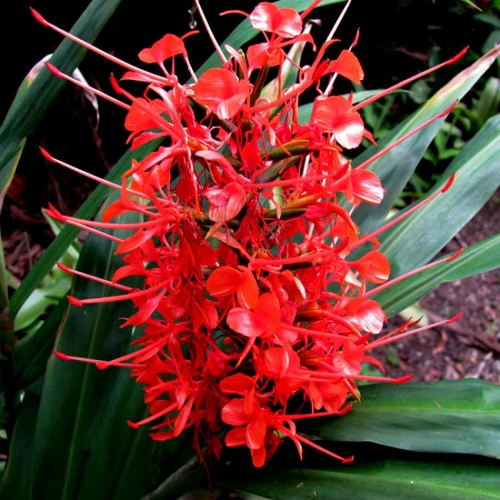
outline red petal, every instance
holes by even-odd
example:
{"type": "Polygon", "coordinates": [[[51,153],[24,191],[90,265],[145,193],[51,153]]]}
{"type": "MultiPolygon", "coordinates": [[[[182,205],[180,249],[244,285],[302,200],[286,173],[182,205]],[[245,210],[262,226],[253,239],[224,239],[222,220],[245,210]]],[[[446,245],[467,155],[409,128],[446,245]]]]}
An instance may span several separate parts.
{"type": "Polygon", "coordinates": [[[230,119],[239,111],[249,94],[249,82],[245,80],[239,81],[236,75],[229,70],[217,68],[207,70],[193,87],[195,94],[195,98],[197,102],[208,107],[209,111],[213,111],[222,119],[230,119]]]}
{"type": "Polygon", "coordinates": [[[230,394],[238,394],[243,395],[247,391],[252,388],[255,384],[254,380],[250,377],[241,373],[238,373],[225,378],[220,382],[220,388],[223,393],[230,394]]]}
{"type": "Polygon", "coordinates": [[[151,46],[153,47],[142,50],[139,54],[139,59],[146,63],[153,63],[162,64],[165,60],[177,55],[185,53],[185,47],[183,41],[178,37],[171,34],[167,34],[161,39],[155,43],[151,46]]]}
{"type": "Polygon", "coordinates": [[[263,415],[259,411],[259,413],[254,414],[246,429],[246,434],[247,444],[250,449],[256,450],[263,447],[267,428],[266,421],[263,415]]]}
{"type": "Polygon", "coordinates": [[[351,149],[359,146],[363,137],[364,127],[362,118],[357,112],[352,110],[352,105],[344,98],[340,96],[335,96],[325,99],[316,99],[313,110],[311,122],[316,124],[324,132],[329,132],[333,133],[338,143],[345,148],[351,149]]]}
{"type": "Polygon", "coordinates": [[[237,297],[239,304],[243,307],[247,309],[252,309],[256,307],[258,302],[259,296],[259,289],[257,283],[253,274],[248,268],[243,268],[241,276],[242,279],[238,288],[237,293],[237,297]]]}
{"type": "Polygon", "coordinates": [[[255,313],[246,309],[240,308],[232,308],[227,315],[227,323],[231,329],[247,337],[257,337],[263,334],[266,330],[266,325],[262,321],[266,318],[259,319],[255,313]]]}
{"type": "Polygon", "coordinates": [[[252,460],[254,467],[259,468],[264,466],[266,459],[266,450],[264,446],[260,448],[255,450],[253,448],[251,451],[252,460]]]}
{"type": "Polygon", "coordinates": [[[194,401],[194,397],[191,397],[187,404],[183,407],[179,414],[176,418],[174,428],[174,435],[179,436],[185,428],[186,424],[191,413],[191,411],[194,401]]]}
{"type": "Polygon", "coordinates": [[[221,413],[221,418],[224,423],[237,427],[245,425],[249,422],[251,417],[245,412],[243,399],[233,399],[222,408],[221,413]]]}
{"type": "Polygon", "coordinates": [[[369,204],[378,204],[382,201],[384,194],[384,190],[381,182],[377,175],[370,171],[366,170],[358,170],[356,169],[351,172],[351,179],[353,196],[369,204]]]}
{"type": "Polygon", "coordinates": [[[363,329],[364,331],[372,333],[379,333],[382,329],[384,321],[386,321],[386,317],[385,313],[379,304],[375,300],[352,299],[347,303],[346,310],[351,318],[353,323],[363,329]]]}
{"type": "Polygon", "coordinates": [[[215,222],[225,222],[232,219],[237,216],[245,205],[247,200],[246,190],[237,182],[230,182],[222,189],[214,189],[207,191],[206,195],[210,204],[210,208],[208,214],[210,219],[215,222]]]}
{"type": "Polygon", "coordinates": [[[346,78],[347,78],[355,83],[360,84],[364,76],[364,74],[358,59],[356,57],[351,51],[343,50],[337,59],[329,63],[327,70],[324,74],[333,73],[338,73],[346,78]]]}
{"type": "Polygon", "coordinates": [[[255,314],[265,326],[267,335],[271,335],[275,333],[280,326],[281,322],[281,311],[279,301],[277,297],[274,293],[264,293],[259,298],[258,304],[255,310],[255,314]]]}
{"type": "Polygon", "coordinates": [[[365,279],[373,283],[384,283],[389,278],[390,272],[390,264],[386,256],[377,251],[370,251],[359,260],[351,264],[361,275],[365,279]]]}
{"type": "Polygon", "coordinates": [[[273,4],[268,2],[261,2],[252,12],[249,18],[252,25],[256,30],[275,33],[285,38],[289,38],[297,36],[302,32],[302,21],[299,15],[294,9],[288,8],[280,8],[273,4]]]}
{"type": "Polygon", "coordinates": [[[246,445],[246,429],[243,427],[236,427],[236,428],[229,430],[225,438],[225,442],[227,447],[231,448],[246,445]]]}
{"type": "Polygon", "coordinates": [[[226,266],[222,266],[211,273],[206,283],[206,289],[212,296],[218,298],[228,296],[236,292],[237,288],[239,287],[242,280],[242,274],[236,269],[226,266]]]}

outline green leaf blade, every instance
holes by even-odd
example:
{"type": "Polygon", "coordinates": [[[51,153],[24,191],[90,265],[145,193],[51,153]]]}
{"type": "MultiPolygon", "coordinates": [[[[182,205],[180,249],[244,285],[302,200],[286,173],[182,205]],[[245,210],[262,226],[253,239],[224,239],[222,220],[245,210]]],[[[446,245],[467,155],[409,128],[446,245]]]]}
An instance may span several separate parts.
{"type": "Polygon", "coordinates": [[[341,417],[308,424],[304,427],[307,433],[323,439],[335,441],[370,442],[401,449],[421,452],[473,454],[500,458],[500,388],[482,381],[472,380],[444,381],[432,383],[412,383],[401,385],[380,384],[364,386],[361,390],[362,402],[355,405],[351,412],[341,417]]]}

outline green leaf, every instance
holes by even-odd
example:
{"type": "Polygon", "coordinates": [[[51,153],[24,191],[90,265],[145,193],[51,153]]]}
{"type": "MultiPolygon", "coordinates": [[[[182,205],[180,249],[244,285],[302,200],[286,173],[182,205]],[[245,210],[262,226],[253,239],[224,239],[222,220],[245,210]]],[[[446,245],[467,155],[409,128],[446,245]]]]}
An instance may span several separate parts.
{"type": "Polygon", "coordinates": [[[14,351],[15,383],[17,390],[21,390],[39,378],[45,371],[48,359],[52,353],[56,336],[62,322],[64,315],[68,308],[66,297],[63,297],[55,308],[50,313],[41,326],[35,333],[28,335],[15,344],[14,351]]]}
{"type": "MultiPolygon", "coordinates": [[[[22,305],[50,271],[72,243],[79,233],[80,229],[70,226],[65,226],[46,250],[42,256],[36,263],[13,295],[10,302],[10,313],[13,318],[16,315],[22,305]]],[[[161,140],[156,140],[140,148],[133,152],[129,150],[110,171],[106,178],[108,180],[116,183],[120,183],[122,174],[129,169],[132,159],[142,160],[148,154],[155,149],[161,144],[161,140]]],[[[79,210],[75,213],[75,217],[82,218],[92,218],[101,205],[103,200],[109,193],[111,189],[103,185],[99,185],[81,206],[79,210]]]]}
{"type": "Polygon", "coordinates": [[[431,192],[435,192],[443,187],[453,173],[457,174],[455,181],[448,191],[438,196],[390,230],[385,233],[379,238],[382,250],[391,263],[391,276],[395,277],[426,263],[473,217],[495,192],[500,183],[500,114],[489,120],[477,135],[466,145],[461,154],[457,156],[443,175],[440,181],[431,192]]]}
{"type": "MultiPolygon", "coordinates": [[[[113,489],[120,481],[122,471],[127,470],[131,495],[137,498],[149,485],[148,450],[151,454],[152,443],[144,433],[127,427],[127,420],[140,420],[145,413],[141,387],[135,383],[126,370],[112,368],[102,371],[90,364],[62,361],[52,355],[47,368],[35,439],[33,459],[33,495],[38,499],[113,498],[113,489]],[[136,449],[142,453],[142,461],[133,473],[127,469],[127,464],[136,449]],[[140,444],[146,438],[146,445],[140,444]]],[[[121,329],[118,318],[130,315],[133,307],[130,303],[122,301],[79,308],[71,307],[56,342],[56,349],[66,354],[99,359],[112,359],[127,353],[134,334],[131,328],[121,329]]],[[[115,244],[91,234],[83,247],[77,269],[90,274],[109,278],[120,264],[120,259],[114,255],[115,244]]],[[[79,297],[97,297],[110,294],[108,287],[89,280],[76,278],[72,294],[79,297]]]]}
{"type": "Polygon", "coordinates": [[[500,267],[500,235],[496,235],[478,243],[470,246],[456,259],[412,276],[374,296],[375,300],[382,306],[388,317],[395,315],[428,294],[441,283],[458,280],[486,272],[500,267]]]}
{"type": "MultiPolygon", "coordinates": [[[[19,152],[22,143],[27,136],[31,134],[65,85],[65,81],[57,78],[44,68],[25,92],[21,99],[17,100],[15,108],[7,116],[0,129],[0,172],[8,166],[19,152]]],[[[91,42],[96,38],[119,4],[121,0],[93,0],[72,28],[71,33],[79,37],[91,42]]],[[[49,61],[66,74],[71,74],[83,58],[87,50],[83,47],[65,38],[61,43],[49,61]]],[[[2,181],[6,180],[1,176],[2,181]]]]}
{"type": "Polygon", "coordinates": [[[235,465],[227,469],[222,476],[215,478],[218,484],[237,491],[254,494],[274,500],[305,500],[324,499],[347,500],[399,500],[403,499],[420,500],[488,500],[500,498],[500,476],[497,462],[466,459],[460,460],[450,457],[412,455],[404,458],[373,458],[357,464],[341,465],[333,464],[324,469],[312,469],[304,468],[288,469],[266,468],[261,471],[235,465]]]}
{"type": "Polygon", "coordinates": [[[361,390],[362,402],[356,404],[348,414],[338,418],[327,418],[304,424],[305,433],[324,439],[334,441],[370,442],[411,451],[470,454],[500,457],[500,388],[482,381],[472,380],[444,381],[432,383],[410,383],[402,385],[379,384],[363,386],[361,390]]]}
{"type": "MultiPolygon", "coordinates": [[[[235,49],[238,49],[251,40],[259,33],[252,27],[248,19],[244,19],[220,45],[223,49],[227,44],[235,49]]],[[[278,7],[286,7],[295,9],[297,12],[301,12],[310,6],[311,1],[307,0],[282,0],[275,2],[278,7]]],[[[218,55],[214,53],[199,69],[196,73],[198,75],[211,68],[220,66],[221,61],[218,55]]],[[[342,3],[347,0],[323,0],[315,9],[338,3],[342,3]]]]}
{"type": "Polygon", "coordinates": [[[9,452],[7,466],[1,478],[0,487],[0,498],[16,500],[24,500],[30,498],[31,480],[31,469],[34,438],[43,380],[40,380],[26,389],[21,408],[17,417],[9,448],[9,452]]]}
{"type": "MultiPolygon", "coordinates": [[[[361,205],[354,213],[354,219],[359,224],[361,232],[366,233],[370,232],[382,225],[399,194],[407,183],[431,142],[445,120],[439,119],[411,137],[372,164],[369,168],[379,176],[386,191],[384,199],[380,205],[376,206],[361,205]]],[[[423,106],[379,142],[378,146],[372,146],[358,157],[352,164],[357,165],[368,159],[384,147],[392,143],[434,116],[442,112],[458,99],[462,98],[493,63],[500,53],[500,47],[497,47],[458,75],[439,91],[423,106]]]]}
{"type": "Polygon", "coordinates": [[[481,125],[488,119],[496,114],[500,106],[500,78],[490,77],[487,81],[484,88],[480,94],[480,98],[474,111],[481,125]]]}

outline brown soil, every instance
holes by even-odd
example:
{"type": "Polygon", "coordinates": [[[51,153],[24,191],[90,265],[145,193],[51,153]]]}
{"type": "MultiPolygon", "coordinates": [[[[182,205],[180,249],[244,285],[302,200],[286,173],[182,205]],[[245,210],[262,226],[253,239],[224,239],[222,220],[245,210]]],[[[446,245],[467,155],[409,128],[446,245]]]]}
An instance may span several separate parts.
{"type": "MultiPolygon", "coordinates": [[[[388,348],[378,350],[377,357],[385,364],[388,375],[397,376],[413,372],[415,381],[434,381],[446,379],[479,378],[494,383],[500,383],[500,306],[498,302],[500,295],[500,269],[461,280],[442,284],[420,302],[426,312],[431,323],[441,319],[451,317],[461,311],[465,312],[460,320],[453,324],[442,326],[401,341],[388,348]]],[[[500,232],[500,192],[497,192],[483,208],[456,237],[444,248],[443,253],[451,252],[464,245],[470,245],[500,232]]],[[[390,321],[390,327],[399,326],[403,321],[399,318],[395,318],[390,321]]]]}

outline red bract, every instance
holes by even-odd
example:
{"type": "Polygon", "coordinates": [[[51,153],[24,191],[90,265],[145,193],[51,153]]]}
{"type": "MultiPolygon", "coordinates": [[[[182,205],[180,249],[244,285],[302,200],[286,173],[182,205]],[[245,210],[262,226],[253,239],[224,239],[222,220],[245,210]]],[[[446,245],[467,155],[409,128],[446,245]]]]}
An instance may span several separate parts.
{"type": "Polygon", "coordinates": [[[348,149],[355,148],[360,145],[364,131],[364,125],[361,117],[359,113],[355,111],[349,101],[340,96],[335,96],[324,99],[316,99],[313,109],[311,120],[312,124],[316,125],[322,133],[332,134],[334,139],[342,146],[348,149]]]}
{"type": "Polygon", "coordinates": [[[274,4],[267,2],[262,2],[256,7],[250,15],[250,21],[253,27],[257,30],[272,33],[287,38],[296,37],[302,32],[302,21],[298,13],[294,10],[290,8],[279,8],[274,4]]]}
{"type": "MultiPolygon", "coordinates": [[[[387,315],[371,296],[403,278],[390,279],[390,264],[379,248],[378,236],[428,201],[418,204],[372,233],[361,236],[351,214],[360,203],[378,204],[385,193],[377,176],[365,168],[394,146],[388,146],[354,169],[343,151],[360,146],[363,137],[370,137],[357,110],[364,106],[339,96],[329,96],[334,77],[315,100],[309,123],[298,124],[297,108],[304,92],[316,84],[321,89],[323,77],[336,73],[359,84],[364,75],[353,52],[344,50],[330,62],[324,59],[335,46],[330,39],[321,46],[312,65],[297,66],[299,82],[284,88],[291,58],[284,50],[287,45],[313,41],[310,35],[302,32],[303,18],[295,10],[261,2],[249,16],[254,28],[264,32],[266,41],[246,48],[246,56],[228,46],[229,60],[216,45],[224,67],[206,70],[193,84],[180,85],[173,69],[170,75],[162,63],[180,54],[190,68],[183,40],[170,34],[140,53],[141,61],[159,64],[164,75],[154,74],[107,56],[127,68],[125,78],[144,82],[147,87],[142,97],[136,97],[113,81],[114,88],[130,105],[98,92],[127,111],[125,125],[135,148],[161,137],[167,141],[140,161],[133,160],[120,185],[99,179],[59,160],[42,150],[48,161],[70,168],[119,191],[119,199],[107,206],[102,221],[88,221],[64,215],[51,206],[47,213],[56,219],[113,241],[124,262],[110,280],[62,268],[120,291],[108,297],[68,298],[77,307],[106,302],[131,300],[136,310],[122,325],[141,327],[144,332],[128,355],[107,362],[57,354],[61,359],[93,363],[102,369],[113,366],[127,368],[144,389],[144,402],[149,406],[150,416],[130,426],[150,425],[153,440],[168,440],[192,429],[194,447],[203,461],[205,452],[219,457],[223,447],[247,446],[256,467],[264,466],[284,437],[292,439],[302,457],[302,444],[321,449],[297,431],[296,420],[345,413],[360,396],[356,383],[360,380],[399,383],[407,380],[362,375],[362,363],[378,363],[365,352],[420,331],[402,329],[369,343],[369,337],[382,331],[387,315]],[[143,284],[136,289],[121,283],[127,277],[141,278],[143,284]],[[130,212],[137,214],[136,223],[121,223],[119,217],[130,212]],[[268,66],[277,66],[278,79],[266,82],[268,66]],[[300,414],[287,413],[292,404],[302,409],[300,414]],[[365,249],[363,257],[351,257],[355,249],[365,249]],[[350,207],[339,204],[345,198],[350,207]]],[[[37,14],[37,19],[73,40],[96,49],[50,24],[37,14]]],[[[347,462],[351,460],[322,449],[329,456],[347,462]]],[[[428,197],[429,201],[450,187],[451,181],[441,190],[428,197]]],[[[58,69],[50,67],[55,75],[66,78],[58,69]]]]}
{"type": "Polygon", "coordinates": [[[178,55],[185,53],[185,47],[183,41],[178,37],[171,34],[167,34],[150,48],[142,50],[139,54],[139,59],[144,62],[161,64],[166,60],[178,55]]]}
{"type": "Polygon", "coordinates": [[[230,119],[239,111],[248,97],[250,87],[248,81],[244,80],[240,81],[234,73],[225,69],[210,69],[200,77],[198,81],[193,87],[196,101],[201,104],[207,106],[208,110],[213,112],[218,115],[220,119],[230,119]]]}

